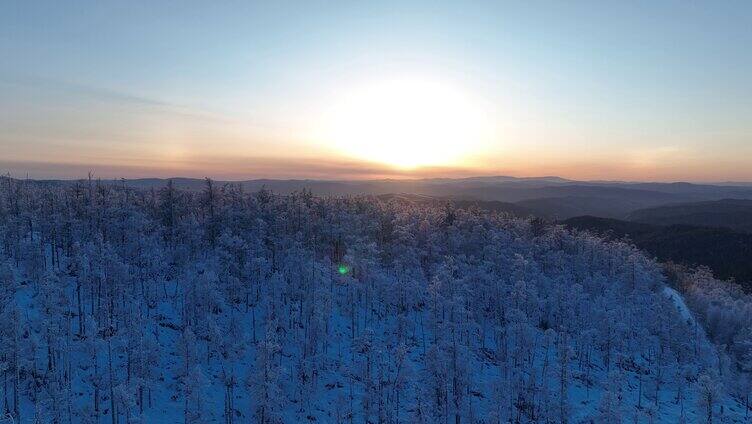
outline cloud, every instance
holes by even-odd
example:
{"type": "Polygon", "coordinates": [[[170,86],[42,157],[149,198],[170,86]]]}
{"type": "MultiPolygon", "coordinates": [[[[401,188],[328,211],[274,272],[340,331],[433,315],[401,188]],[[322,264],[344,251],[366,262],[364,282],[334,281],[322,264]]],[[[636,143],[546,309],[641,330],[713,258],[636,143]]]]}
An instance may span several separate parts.
{"type": "Polygon", "coordinates": [[[58,93],[66,96],[66,102],[72,104],[85,100],[139,110],[145,109],[150,112],[155,112],[171,114],[179,117],[226,123],[232,121],[230,117],[201,108],[118,90],[66,80],[35,75],[24,75],[6,74],[0,76],[0,84],[14,87],[24,93],[30,90],[40,91],[44,93],[58,93]]]}
{"type": "Polygon", "coordinates": [[[73,179],[84,178],[90,170],[99,178],[110,179],[114,178],[173,177],[210,177],[223,180],[241,180],[261,178],[297,179],[355,180],[392,178],[396,179],[434,177],[464,177],[478,175],[478,171],[467,168],[451,167],[426,167],[409,170],[397,169],[384,165],[363,161],[317,158],[295,159],[252,157],[231,159],[216,157],[201,159],[183,159],[179,161],[167,161],[157,164],[132,165],[67,162],[19,161],[0,161],[0,171],[19,177],[28,176],[35,179],[73,179]]]}
{"type": "Polygon", "coordinates": [[[24,88],[33,88],[51,91],[64,92],[69,94],[80,95],[99,100],[136,105],[146,106],[174,107],[177,105],[155,99],[135,95],[114,90],[81,84],[74,82],[32,75],[4,75],[0,81],[6,84],[24,88]]]}

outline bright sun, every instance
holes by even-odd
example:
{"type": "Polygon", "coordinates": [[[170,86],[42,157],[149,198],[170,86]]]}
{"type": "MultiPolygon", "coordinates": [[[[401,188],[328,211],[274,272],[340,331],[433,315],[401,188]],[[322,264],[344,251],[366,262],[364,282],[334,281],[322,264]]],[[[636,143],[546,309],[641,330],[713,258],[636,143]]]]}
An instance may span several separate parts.
{"type": "Polygon", "coordinates": [[[477,102],[464,92],[448,84],[424,78],[402,78],[374,82],[349,91],[329,105],[324,120],[324,137],[341,154],[359,159],[383,163],[405,169],[428,166],[448,166],[460,164],[464,158],[480,145],[487,132],[487,124],[485,115],[477,102]]]}

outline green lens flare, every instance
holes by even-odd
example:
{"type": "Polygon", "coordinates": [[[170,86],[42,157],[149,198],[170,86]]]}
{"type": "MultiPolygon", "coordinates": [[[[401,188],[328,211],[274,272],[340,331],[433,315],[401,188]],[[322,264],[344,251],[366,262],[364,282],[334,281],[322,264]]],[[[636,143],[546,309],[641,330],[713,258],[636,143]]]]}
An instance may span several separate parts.
{"type": "Polygon", "coordinates": [[[338,272],[342,275],[344,275],[348,273],[349,271],[349,267],[343,264],[342,264],[338,266],[338,272]]]}

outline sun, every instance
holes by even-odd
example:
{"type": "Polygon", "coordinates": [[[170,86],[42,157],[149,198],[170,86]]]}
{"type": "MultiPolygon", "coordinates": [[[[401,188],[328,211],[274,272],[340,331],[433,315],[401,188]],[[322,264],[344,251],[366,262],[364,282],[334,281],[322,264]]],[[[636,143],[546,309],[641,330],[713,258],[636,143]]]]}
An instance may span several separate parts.
{"type": "Polygon", "coordinates": [[[343,93],[327,106],[323,122],[324,138],[339,154],[358,159],[386,164],[397,168],[408,169],[436,166],[457,166],[481,144],[486,136],[488,126],[485,114],[478,101],[467,93],[448,83],[428,78],[393,78],[363,84],[343,93]]]}

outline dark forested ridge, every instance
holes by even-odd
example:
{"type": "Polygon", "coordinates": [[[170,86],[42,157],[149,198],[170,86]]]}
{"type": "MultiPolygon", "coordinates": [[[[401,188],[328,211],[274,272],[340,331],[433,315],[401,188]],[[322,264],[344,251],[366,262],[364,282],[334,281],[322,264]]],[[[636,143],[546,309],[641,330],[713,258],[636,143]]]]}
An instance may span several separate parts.
{"type": "Polygon", "coordinates": [[[736,231],[752,233],[752,200],[740,199],[721,199],[723,200],[675,204],[652,208],[636,210],[630,213],[629,219],[633,221],[662,225],[682,225],[729,228],[736,231]]]}
{"type": "Polygon", "coordinates": [[[734,279],[747,290],[752,291],[752,234],[739,232],[726,228],[701,227],[686,225],[658,225],[589,216],[581,216],[562,221],[565,225],[582,230],[589,230],[606,237],[619,238],[627,238],[637,246],[663,262],[670,261],[688,265],[703,265],[709,267],[721,279],[734,279]]]}
{"type": "Polygon", "coordinates": [[[123,184],[86,181],[64,184],[44,184],[7,178],[0,181],[0,367],[3,379],[0,409],[16,422],[89,423],[184,422],[265,423],[420,423],[743,422],[748,412],[752,350],[752,301],[734,284],[720,282],[705,272],[677,269],[668,282],[661,267],[630,244],[481,208],[369,196],[329,197],[302,191],[281,195],[205,180],[200,189],[179,190],[170,182],[160,187],[136,188],[123,184]]]}

